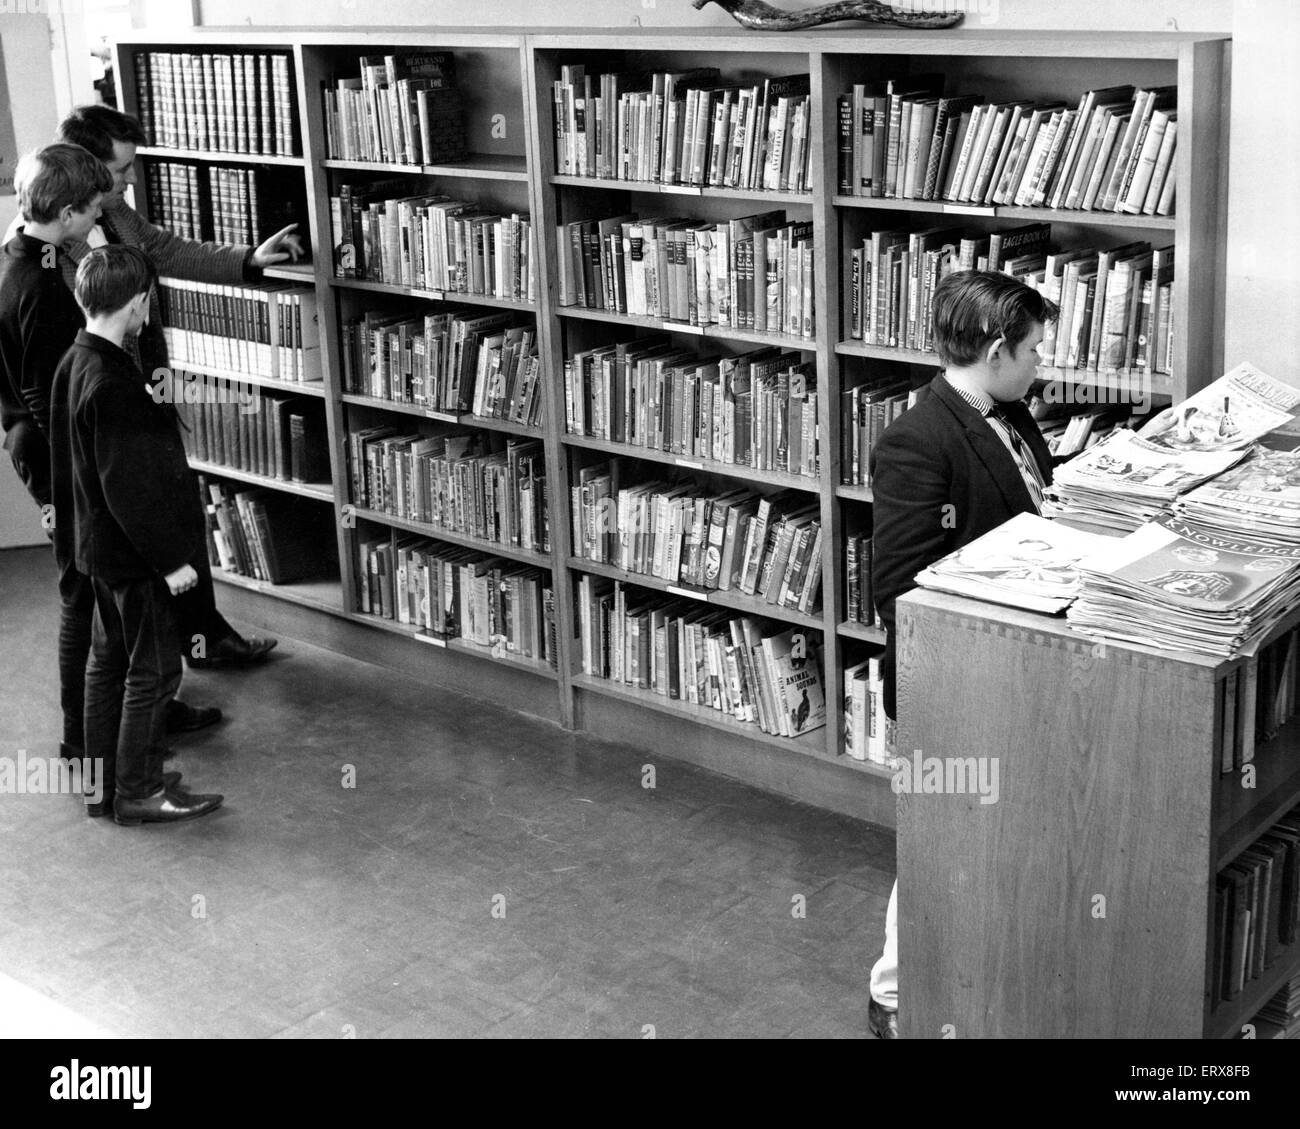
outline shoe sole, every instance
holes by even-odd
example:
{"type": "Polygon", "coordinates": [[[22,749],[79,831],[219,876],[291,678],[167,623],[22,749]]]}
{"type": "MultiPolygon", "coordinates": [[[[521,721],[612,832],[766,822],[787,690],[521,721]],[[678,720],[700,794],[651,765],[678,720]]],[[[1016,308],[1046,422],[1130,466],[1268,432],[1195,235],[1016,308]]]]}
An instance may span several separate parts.
{"type": "Polygon", "coordinates": [[[161,819],[152,819],[144,817],[123,817],[114,812],[114,821],[118,826],[131,827],[139,826],[145,823],[168,824],[183,822],[204,816],[217,810],[223,805],[219,802],[211,807],[180,816],[161,819]]]}

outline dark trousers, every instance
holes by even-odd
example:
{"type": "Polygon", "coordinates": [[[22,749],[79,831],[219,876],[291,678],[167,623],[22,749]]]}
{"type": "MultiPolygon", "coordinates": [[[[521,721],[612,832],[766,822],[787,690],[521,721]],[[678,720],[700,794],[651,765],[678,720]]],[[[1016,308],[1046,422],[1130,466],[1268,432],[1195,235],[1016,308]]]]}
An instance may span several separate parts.
{"type": "Polygon", "coordinates": [[[181,680],[181,661],[167,586],[159,577],[111,585],[92,577],[94,604],[91,652],[85,680],[85,753],[91,764],[102,763],[105,791],[138,800],[155,794],[162,786],[166,708],[181,680]]]}
{"type": "Polygon", "coordinates": [[[48,440],[33,420],[25,419],[16,423],[5,433],[4,446],[9,453],[15,469],[20,479],[37,504],[42,508],[52,502],[51,475],[51,453],[48,440]]]}

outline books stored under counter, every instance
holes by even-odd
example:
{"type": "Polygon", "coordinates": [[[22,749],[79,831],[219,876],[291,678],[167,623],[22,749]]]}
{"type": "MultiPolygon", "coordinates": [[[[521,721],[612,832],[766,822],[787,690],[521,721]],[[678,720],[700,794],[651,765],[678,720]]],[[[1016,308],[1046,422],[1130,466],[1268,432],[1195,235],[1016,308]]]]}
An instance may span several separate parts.
{"type": "Polygon", "coordinates": [[[875,84],[860,84],[838,98],[838,187],[840,195],[942,201],[979,206],[1045,207],[1155,216],[1171,216],[1175,205],[1177,120],[1175,88],[1119,86],[1085,92],[1073,109],[1062,102],[1013,101],[993,104],[979,94],[942,96],[943,76],[926,75],[875,84]]]}
{"type": "Polygon", "coordinates": [[[467,413],[540,427],[542,415],[541,373],[534,329],[512,313],[453,310],[419,317],[369,312],[343,324],[343,388],[349,393],[418,406],[440,413],[467,413]]]}
{"type": "Polygon", "coordinates": [[[736,356],[696,355],[692,350],[677,348],[668,338],[655,337],[578,352],[564,365],[567,432],[672,454],[764,470],[782,471],[814,479],[819,475],[818,391],[813,363],[771,347],[736,356]]]}
{"type": "Polygon", "coordinates": [[[556,168],[560,174],[671,185],[722,187],[755,191],[808,192],[812,126],[809,74],[768,78],[754,85],[722,84],[717,68],[647,74],[606,73],[593,80],[582,65],[565,65],[553,86],[556,168]]]}
{"type": "Polygon", "coordinates": [[[228,572],[276,584],[314,577],[337,575],[337,568],[320,549],[332,540],[333,512],[327,505],[310,505],[270,490],[235,486],[199,475],[198,483],[206,517],[209,563],[228,572]]]}
{"type": "Polygon", "coordinates": [[[407,183],[386,181],[376,185],[345,184],[329,200],[336,277],[361,279],[451,294],[474,294],[527,303],[536,302],[536,251],[531,217],[520,212],[504,216],[470,203],[435,194],[411,195],[407,183]]]}
{"type": "Polygon", "coordinates": [[[301,154],[296,118],[296,85],[289,53],[248,50],[236,52],[138,51],[133,54],[141,125],[149,144],[167,148],[212,151],[271,156],[297,156],[301,154]]]}
{"type": "Polygon", "coordinates": [[[454,54],[443,51],[407,52],[382,55],[360,56],[358,77],[341,77],[323,91],[328,155],[336,159],[395,164],[419,165],[452,162],[465,157],[465,134],[461,97],[457,87],[454,54]]]}
{"type": "Polygon", "coordinates": [[[572,522],[575,557],[707,591],[734,591],[792,611],[815,616],[820,608],[822,531],[817,502],[806,495],[790,492],[765,497],[745,488],[712,494],[688,480],[675,483],[656,480],[621,485],[607,463],[581,469],[578,484],[571,487],[572,522]]]}
{"type": "Polygon", "coordinates": [[[540,553],[551,550],[543,447],[539,440],[503,440],[499,435],[480,432],[427,436],[381,425],[348,433],[353,501],[359,506],[468,537],[540,553]]]}
{"type": "Polygon", "coordinates": [[[812,339],[817,325],[813,294],[814,256],[811,222],[787,222],[781,210],[713,223],[626,215],[567,223],[557,230],[560,276],[559,304],[662,319],[693,326],[717,325],[734,329],[812,339]]]}
{"type": "Polygon", "coordinates": [[[817,633],[772,624],[751,616],[739,616],[603,578],[583,574],[579,582],[578,605],[583,672],[589,676],[647,690],[660,696],[716,710],[741,722],[759,725],[763,732],[794,738],[826,725],[826,704],[821,668],[820,643],[817,633]]]}
{"type": "Polygon", "coordinates": [[[502,648],[512,655],[543,660],[553,668],[557,666],[554,593],[547,572],[469,550],[414,536],[364,539],[358,542],[358,612],[409,625],[440,640],[459,639],[486,648],[502,648]]]}
{"type": "Polygon", "coordinates": [[[170,360],[179,368],[191,364],[224,370],[234,377],[244,374],[293,382],[319,382],[322,378],[315,289],[282,283],[243,285],[210,284],[175,278],[161,278],[157,286],[170,360]]]}
{"type": "Polygon", "coordinates": [[[882,657],[877,655],[845,668],[843,672],[844,753],[854,759],[894,768],[898,763],[895,745],[895,722],[885,713],[882,657]]]}

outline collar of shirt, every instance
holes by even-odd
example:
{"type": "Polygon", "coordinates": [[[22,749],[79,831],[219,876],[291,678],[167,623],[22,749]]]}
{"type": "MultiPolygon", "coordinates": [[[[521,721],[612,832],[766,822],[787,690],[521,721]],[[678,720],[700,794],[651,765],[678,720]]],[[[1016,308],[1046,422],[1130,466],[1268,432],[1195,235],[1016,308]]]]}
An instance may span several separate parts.
{"type": "Polygon", "coordinates": [[[945,371],[944,376],[950,387],[983,416],[987,416],[991,413],[995,402],[991,396],[979,389],[945,371]]]}

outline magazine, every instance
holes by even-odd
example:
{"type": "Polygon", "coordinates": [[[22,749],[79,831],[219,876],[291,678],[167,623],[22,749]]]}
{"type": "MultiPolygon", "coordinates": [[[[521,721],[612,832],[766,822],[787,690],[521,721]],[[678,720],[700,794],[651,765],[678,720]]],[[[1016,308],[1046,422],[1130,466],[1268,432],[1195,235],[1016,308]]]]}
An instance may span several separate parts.
{"type": "Polygon", "coordinates": [[[1191,491],[1175,503],[1174,512],[1187,519],[1211,524],[1223,528],[1295,537],[1300,536],[1300,450],[1281,451],[1256,446],[1243,461],[1223,474],[1191,491]]]}
{"type": "Polygon", "coordinates": [[[1222,451],[1247,446],[1269,432],[1283,427],[1300,414],[1300,389],[1276,380],[1244,362],[1171,410],[1155,417],[1138,433],[1144,440],[1158,446],[1181,451],[1222,451]]]}

